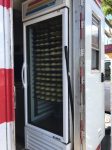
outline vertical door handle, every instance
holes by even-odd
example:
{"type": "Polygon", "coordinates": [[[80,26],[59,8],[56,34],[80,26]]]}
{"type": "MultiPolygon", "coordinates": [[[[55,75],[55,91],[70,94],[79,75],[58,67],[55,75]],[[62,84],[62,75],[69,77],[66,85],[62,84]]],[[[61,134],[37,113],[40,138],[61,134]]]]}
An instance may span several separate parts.
{"type": "Polygon", "coordinates": [[[25,81],[24,77],[25,73],[24,75],[25,69],[25,63],[23,63],[21,75],[23,87],[25,87],[25,81]]]}
{"type": "Polygon", "coordinates": [[[104,73],[101,73],[101,82],[104,82],[105,81],[105,77],[104,73]]]}
{"type": "Polygon", "coordinates": [[[74,125],[74,105],[72,92],[71,81],[69,70],[69,60],[68,47],[66,46],[64,47],[65,53],[66,66],[67,72],[68,84],[69,94],[70,102],[72,115],[73,127],[74,125]]]}

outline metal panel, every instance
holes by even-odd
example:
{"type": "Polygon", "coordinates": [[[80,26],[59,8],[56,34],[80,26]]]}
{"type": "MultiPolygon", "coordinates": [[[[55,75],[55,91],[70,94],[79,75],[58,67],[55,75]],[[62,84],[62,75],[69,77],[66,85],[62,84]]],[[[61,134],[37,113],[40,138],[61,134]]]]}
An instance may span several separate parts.
{"type": "MultiPolygon", "coordinates": [[[[30,3],[32,4],[32,1],[27,1],[22,4],[22,17],[23,21],[26,21],[33,18],[46,14],[59,9],[66,6],[69,7],[70,2],[68,1],[70,0],[50,0],[46,1],[42,0],[39,2],[36,1],[36,3],[39,3],[39,6],[38,4],[34,5],[32,5],[32,8],[31,8],[30,3]],[[29,9],[28,7],[30,6],[31,10],[33,10],[29,12],[31,13],[27,13],[29,9]]],[[[34,1],[33,2],[34,4],[34,1]]]]}
{"type": "Polygon", "coordinates": [[[41,150],[71,150],[71,144],[66,145],[60,142],[49,137],[48,139],[48,136],[41,134],[43,133],[38,132],[38,134],[33,130],[31,128],[27,127],[25,127],[25,136],[26,134],[25,141],[25,148],[31,150],[38,150],[36,149],[41,150]]]}
{"type": "Polygon", "coordinates": [[[85,149],[90,150],[95,150],[100,143],[104,136],[104,85],[102,81],[101,83],[101,75],[102,71],[104,74],[104,38],[104,30],[103,32],[104,26],[104,18],[103,14],[99,8],[93,0],[90,1],[86,0],[85,3],[85,149]],[[94,71],[91,67],[92,63],[92,28],[91,30],[92,24],[92,15],[94,15],[97,20],[98,18],[99,22],[99,68],[95,70],[94,71]]]}
{"type": "Polygon", "coordinates": [[[71,54],[72,62],[72,70],[71,68],[72,75],[72,79],[70,80],[74,81],[72,83],[73,88],[74,106],[74,134],[72,139],[74,144],[74,150],[81,150],[80,132],[80,41],[81,43],[80,34],[80,7],[81,9],[80,5],[80,1],[78,0],[73,0],[73,11],[72,9],[73,16],[71,21],[71,25],[73,29],[74,30],[70,33],[74,33],[71,35],[72,39],[71,38],[72,43],[69,43],[74,47],[70,50],[72,50],[72,56],[71,54]]]}

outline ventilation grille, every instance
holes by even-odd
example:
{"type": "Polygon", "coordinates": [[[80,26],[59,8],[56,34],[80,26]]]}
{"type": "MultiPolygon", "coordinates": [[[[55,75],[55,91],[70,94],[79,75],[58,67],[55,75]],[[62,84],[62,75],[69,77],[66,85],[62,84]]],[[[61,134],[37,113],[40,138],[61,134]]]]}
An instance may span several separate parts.
{"type": "Polygon", "coordinates": [[[70,144],[66,145],[51,138],[45,135],[38,132],[38,133],[35,131],[31,129],[26,127],[25,130],[26,140],[26,144],[25,142],[26,146],[26,149],[31,150],[71,150],[70,148],[70,144]]]}

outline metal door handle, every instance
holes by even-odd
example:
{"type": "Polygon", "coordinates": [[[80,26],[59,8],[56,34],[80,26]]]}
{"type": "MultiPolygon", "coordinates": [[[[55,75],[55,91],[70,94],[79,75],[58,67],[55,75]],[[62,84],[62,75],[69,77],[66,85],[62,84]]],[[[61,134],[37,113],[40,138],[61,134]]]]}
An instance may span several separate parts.
{"type": "Polygon", "coordinates": [[[105,77],[104,73],[101,73],[101,82],[104,82],[105,81],[105,77]]]}
{"type": "Polygon", "coordinates": [[[25,63],[23,63],[22,70],[21,74],[23,87],[25,87],[25,82],[24,75],[25,67],[25,63]]]}
{"type": "Polygon", "coordinates": [[[73,127],[74,125],[74,106],[73,97],[71,84],[71,80],[69,70],[69,58],[68,47],[66,46],[64,47],[65,53],[66,66],[67,72],[68,83],[69,95],[71,107],[72,117],[73,127]]]}

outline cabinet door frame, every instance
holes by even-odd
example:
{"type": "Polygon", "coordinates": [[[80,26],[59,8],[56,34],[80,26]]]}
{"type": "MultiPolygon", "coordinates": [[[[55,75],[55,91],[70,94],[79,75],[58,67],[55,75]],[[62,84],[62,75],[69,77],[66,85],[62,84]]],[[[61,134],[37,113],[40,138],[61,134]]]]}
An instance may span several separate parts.
{"type": "Polygon", "coordinates": [[[68,98],[68,83],[67,76],[66,63],[64,51],[64,47],[67,46],[68,48],[68,37],[69,33],[68,28],[68,8],[65,8],[58,10],[48,14],[42,16],[31,20],[26,22],[23,24],[24,34],[24,64],[25,68],[24,75],[24,87],[25,95],[24,93],[25,99],[25,124],[26,126],[31,128],[35,130],[37,133],[38,135],[38,132],[45,134],[51,137],[51,138],[58,139],[62,142],[67,144],[69,140],[69,119],[68,115],[69,115],[68,109],[69,105],[68,98]],[[29,123],[28,120],[28,106],[27,108],[28,101],[27,86],[28,88],[27,79],[27,52],[26,31],[27,26],[37,23],[44,20],[49,19],[60,15],[62,15],[62,48],[62,54],[63,72],[63,137],[60,136],[45,130],[34,126],[29,123]]]}

